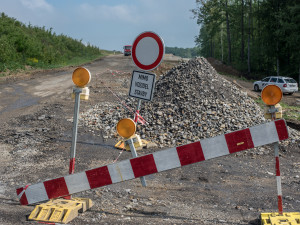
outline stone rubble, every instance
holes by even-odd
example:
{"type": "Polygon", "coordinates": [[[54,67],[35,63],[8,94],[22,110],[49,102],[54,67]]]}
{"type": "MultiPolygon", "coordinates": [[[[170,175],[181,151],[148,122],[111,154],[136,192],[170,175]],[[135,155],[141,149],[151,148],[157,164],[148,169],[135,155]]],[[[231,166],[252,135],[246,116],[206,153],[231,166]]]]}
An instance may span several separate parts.
{"type": "MultiPolygon", "coordinates": [[[[222,78],[208,62],[205,58],[195,58],[187,62],[183,62],[166,73],[157,78],[153,100],[150,102],[143,101],[141,105],[140,115],[149,123],[146,125],[137,125],[137,133],[144,139],[155,143],[161,148],[181,145],[193,142],[201,139],[208,138],[259,124],[264,122],[263,112],[253,99],[247,96],[247,93],[242,91],[228,81],[222,78]]],[[[80,115],[80,125],[89,127],[90,131],[104,136],[102,138],[117,138],[116,127],[117,122],[123,118],[133,118],[133,114],[122,103],[111,103],[107,102],[97,104],[85,112],[80,115]]],[[[127,96],[127,93],[118,93],[127,105],[133,110],[136,108],[137,100],[127,96]]]]}

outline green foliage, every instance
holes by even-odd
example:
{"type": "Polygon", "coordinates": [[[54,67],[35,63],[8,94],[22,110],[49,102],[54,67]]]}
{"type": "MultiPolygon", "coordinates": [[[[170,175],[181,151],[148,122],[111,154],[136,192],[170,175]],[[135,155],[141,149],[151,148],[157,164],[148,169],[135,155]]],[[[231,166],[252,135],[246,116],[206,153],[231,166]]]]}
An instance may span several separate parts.
{"type": "Polygon", "coordinates": [[[196,47],[192,48],[186,48],[170,47],[166,47],[165,50],[166,54],[171,54],[185,58],[192,58],[198,56],[199,56],[199,48],[196,47]]]}
{"type": "Polygon", "coordinates": [[[23,68],[27,65],[40,68],[45,68],[61,66],[73,64],[75,62],[82,62],[94,59],[99,57],[104,54],[100,49],[89,44],[86,46],[80,41],[71,38],[64,35],[57,35],[52,32],[52,28],[46,31],[45,27],[38,27],[29,25],[27,26],[16,20],[7,16],[2,12],[0,19],[0,72],[8,69],[11,70],[23,68]]]}
{"type": "MultiPolygon", "coordinates": [[[[293,120],[300,121],[300,107],[298,106],[292,106],[284,102],[284,100],[280,102],[280,104],[282,108],[283,114],[283,118],[289,120],[293,120]]],[[[255,100],[257,104],[261,107],[261,108],[263,111],[265,107],[265,103],[261,100],[263,99],[259,98],[255,100]]]]}
{"type": "Polygon", "coordinates": [[[283,103],[280,103],[280,104],[282,107],[284,113],[283,114],[283,118],[287,119],[296,120],[300,121],[300,107],[298,106],[291,106],[287,104],[283,103]]]}
{"type": "Polygon", "coordinates": [[[276,75],[289,76],[298,80],[300,68],[300,1],[288,0],[283,1],[279,0],[196,0],[197,8],[192,10],[197,22],[200,26],[200,32],[195,40],[200,50],[201,56],[217,58],[225,63],[232,65],[246,74],[248,78],[255,78],[256,74],[271,75],[276,75]],[[226,39],[228,34],[227,25],[230,30],[230,40],[226,39]],[[227,56],[231,53],[231,62],[229,61],[227,56]],[[231,43],[230,53],[228,48],[231,43]],[[228,21],[225,15],[228,13],[228,21]]]}

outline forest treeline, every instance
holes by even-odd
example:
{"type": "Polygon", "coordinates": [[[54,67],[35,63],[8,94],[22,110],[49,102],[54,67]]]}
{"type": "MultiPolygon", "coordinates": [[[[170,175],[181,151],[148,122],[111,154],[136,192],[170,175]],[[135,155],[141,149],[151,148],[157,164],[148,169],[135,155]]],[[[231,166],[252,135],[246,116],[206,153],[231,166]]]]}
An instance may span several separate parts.
{"type": "Polygon", "coordinates": [[[186,48],[170,47],[165,47],[165,51],[167,54],[171,54],[182,57],[183,58],[192,58],[198,56],[199,56],[199,51],[198,47],[190,48],[186,48]]]}
{"type": "Polygon", "coordinates": [[[200,26],[199,36],[196,37],[196,42],[202,56],[216,58],[242,71],[250,78],[255,76],[255,74],[274,75],[289,76],[299,80],[300,76],[300,1],[294,0],[196,0],[197,8],[192,10],[197,22],[200,26]]]}
{"type": "Polygon", "coordinates": [[[75,63],[79,63],[91,60],[99,57],[104,53],[99,48],[91,45],[84,45],[81,40],[76,40],[64,35],[56,35],[51,29],[45,29],[45,27],[39,27],[30,25],[26,25],[13,18],[9,17],[3,13],[1,13],[0,22],[0,72],[6,71],[7,69],[11,70],[23,68],[27,65],[34,67],[45,68],[68,65],[75,63]]]}

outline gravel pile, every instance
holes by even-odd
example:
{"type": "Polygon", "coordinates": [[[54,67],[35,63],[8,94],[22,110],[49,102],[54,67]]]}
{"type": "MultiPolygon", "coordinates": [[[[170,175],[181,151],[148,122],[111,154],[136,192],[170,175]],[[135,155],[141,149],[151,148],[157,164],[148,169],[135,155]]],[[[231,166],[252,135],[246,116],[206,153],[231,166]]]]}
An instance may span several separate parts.
{"type": "MultiPolygon", "coordinates": [[[[259,124],[264,122],[263,113],[259,106],[248,96],[246,92],[242,92],[235,86],[217,74],[213,67],[203,58],[196,58],[182,63],[157,79],[153,102],[142,102],[140,114],[148,123],[147,125],[138,125],[137,132],[142,138],[155,143],[160,147],[167,147],[180,145],[196,141],[200,139],[212,137],[220,134],[225,133],[259,124]]],[[[100,134],[100,130],[104,138],[108,138],[117,137],[115,128],[117,123],[120,119],[128,117],[133,118],[133,114],[125,107],[120,103],[102,103],[96,105],[89,110],[81,114],[80,123],[91,128],[91,131],[100,134]]],[[[125,103],[133,109],[136,107],[137,99],[128,98],[126,93],[123,97],[125,103]]]]}

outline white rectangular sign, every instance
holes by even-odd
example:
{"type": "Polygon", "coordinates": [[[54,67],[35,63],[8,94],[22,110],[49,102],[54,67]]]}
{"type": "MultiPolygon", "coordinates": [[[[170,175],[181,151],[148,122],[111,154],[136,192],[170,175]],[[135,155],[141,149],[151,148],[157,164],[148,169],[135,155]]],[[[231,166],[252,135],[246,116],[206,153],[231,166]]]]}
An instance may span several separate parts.
{"type": "Polygon", "coordinates": [[[151,101],[153,96],[155,84],[156,76],[155,74],[142,71],[133,71],[132,76],[130,88],[129,92],[129,96],[137,98],[144,100],[151,101]]]}

